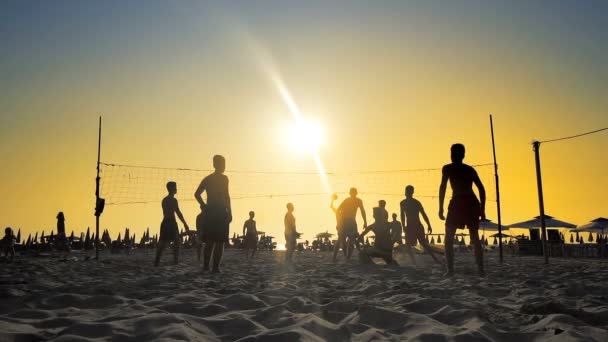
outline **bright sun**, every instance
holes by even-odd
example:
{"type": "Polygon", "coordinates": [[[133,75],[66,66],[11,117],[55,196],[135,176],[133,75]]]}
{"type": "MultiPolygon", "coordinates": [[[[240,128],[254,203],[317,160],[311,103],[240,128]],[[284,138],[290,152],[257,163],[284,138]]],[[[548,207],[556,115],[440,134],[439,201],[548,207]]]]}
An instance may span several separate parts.
{"type": "Polygon", "coordinates": [[[303,119],[294,124],[290,124],[287,130],[287,138],[292,148],[298,151],[312,153],[317,152],[319,148],[324,142],[323,131],[320,124],[314,121],[303,119]]]}

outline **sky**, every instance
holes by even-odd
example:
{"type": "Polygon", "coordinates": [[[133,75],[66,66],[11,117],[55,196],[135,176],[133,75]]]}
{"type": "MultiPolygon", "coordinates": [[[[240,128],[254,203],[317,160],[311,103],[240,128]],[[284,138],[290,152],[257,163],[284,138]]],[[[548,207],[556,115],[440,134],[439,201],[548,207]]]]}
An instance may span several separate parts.
{"type": "MultiPolygon", "coordinates": [[[[249,210],[255,210],[259,228],[282,240],[284,204],[294,202],[298,227],[309,240],[320,231],[335,232],[335,218],[329,207],[329,192],[339,192],[340,201],[351,186],[358,187],[369,215],[379,199],[386,199],[389,212],[397,212],[404,186],[413,183],[437,233],[443,231],[436,198],[440,179],[437,171],[360,174],[356,172],[376,170],[436,169],[449,162],[449,145],[460,141],[467,147],[466,163],[481,164],[493,162],[488,114],[493,114],[500,181],[502,221],[507,224],[539,215],[532,141],[552,139],[607,127],[608,53],[607,3],[603,1],[290,1],[239,1],[225,2],[181,1],[5,1],[0,4],[0,189],[0,225],[22,229],[22,234],[55,227],[57,211],[65,212],[67,231],[93,229],[98,117],[103,116],[102,161],[106,163],[209,170],[214,153],[226,156],[235,216],[230,231],[240,233],[249,210]],[[303,118],[319,123],[324,141],[318,148],[318,158],[329,173],[325,186],[313,155],[292,147],[286,128],[296,120],[277,83],[282,85],[303,118]]],[[[546,213],[580,225],[599,216],[608,217],[607,132],[582,138],[540,145],[546,213]]],[[[116,234],[127,226],[139,236],[147,227],[156,233],[163,215],[160,206],[166,181],[178,180],[180,205],[191,227],[199,210],[191,195],[205,173],[133,168],[129,174],[142,182],[135,186],[124,179],[108,177],[117,169],[104,166],[102,170],[102,193],[109,203],[140,197],[151,203],[107,206],[101,225],[116,234]]],[[[492,167],[478,169],[492,201],[496,199],[492,167]]],[[[487,216],[496,221],[496,201],[487,202],[487,216]]]]}

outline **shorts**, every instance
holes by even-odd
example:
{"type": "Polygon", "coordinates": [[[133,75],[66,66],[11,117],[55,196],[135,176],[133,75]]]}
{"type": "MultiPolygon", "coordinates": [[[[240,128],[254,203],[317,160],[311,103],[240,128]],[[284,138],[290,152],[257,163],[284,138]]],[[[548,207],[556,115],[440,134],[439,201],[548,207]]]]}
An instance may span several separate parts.
{"type": "Polygon", "coordinates": [[[470,229],[479,229],[480,203],[475,196],[462,196],[460,197],[453,197],[450,201],[448,208],[448,212],[446,220],[446,227],[458,229],[463,229],[465,226],[470,229]]]}
{"type": "Polygon", "coordinates": [[[207,207],[205,210],[205,213],[202,220],[202,241],[207,242],[207,241],[216,242],[229,242],[229,229],[228,214],[225,209],[223,210],[211,210],[207,207]]]}
{"type": "Polygon", "coordinates": [[[285,246],[287,250],[295,250],[295,248],[297,244],[297,239],[290,237],[286,236],[286,242],[285,246]]]}
{"type": "Polygon", "coordinates": [[[348,237],[352,237],[356,238],[359,235],[357,227],[357,222],[354,220],[343,220],[341,230],[340,228],[339,232],[341,231],[342,235],[348,237]]]}
{"type": "Polygon", "coordinates": [[[204,220],[204,216],[202,212],[196,217],[196,232],[197,230],[196,237],[197,243],[199,243],[199,244],[203,242],[204,220]]]}
{"type": "Polygon", "coordinates": [[[176,221],[171,219],[165,219],[161,222],[159,240],[162,241],[174,241],[178,239],[179,235],[178,226],[176,221]]]}
{"type": "Polygon", "coordinates": [[[257,234],[249,234],[245,235],[243,244],[245,249],[257,249],[258,241],[258,239],[257,234]]]}
{"type": "Polygon", "coordinates": [[[425,236],[424,229],[422,225],[411,225],[413,226],[408,225],[405,230],[406,242],[407,246],[413,247],[417,245],[418,241],[423,241],[425,240],[425,236]]]}

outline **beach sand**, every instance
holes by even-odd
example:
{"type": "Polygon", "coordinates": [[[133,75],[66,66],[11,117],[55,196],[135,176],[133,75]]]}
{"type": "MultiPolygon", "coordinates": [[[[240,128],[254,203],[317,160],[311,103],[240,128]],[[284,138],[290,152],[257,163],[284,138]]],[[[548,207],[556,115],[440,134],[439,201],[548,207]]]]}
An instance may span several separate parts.
{"type": "Polygon", "coordinates": [[[0,263],[0,341],[74,340],[120,341],[184,340],[189,341],[235,340],[250,341],[336,341],[403,340],[426,341],[608,341],[608,263],[595,260],[575,260],[553,259],[547,267],[540,257],[506,257],[504,266],[499,266],[495,254],[486,258],[487,278],[476,277],[472,255],[457,255],[455,277],[446,280],[442,276],[444,269],[426,256],[421,257],[419,271],[411,266],[402,254],[397,259],[403,266],[360,265],[355,261],[346,262],[342,256],[337,264],[331,263],[329,253],[297,253],[295,266],[285,267],[282,263],[283,252],[261,252],[251,264],[246,261],[240,251],[227,250],[222,274],[203,273],[191,250],[185,250],[180,265],[171,265],[171,253],[166,253],[161,267],[152,268],[153,252],[139,251],[130,255],[111,255],[103,253],[101,262],[74,260],[62,263],[53,258],[24,257],[11,264],[0,263]]]}

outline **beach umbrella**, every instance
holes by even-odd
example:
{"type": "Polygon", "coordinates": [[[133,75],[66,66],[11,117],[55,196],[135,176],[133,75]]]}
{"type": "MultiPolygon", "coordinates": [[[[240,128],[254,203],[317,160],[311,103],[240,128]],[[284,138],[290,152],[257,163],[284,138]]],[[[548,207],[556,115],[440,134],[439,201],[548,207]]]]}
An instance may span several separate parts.
{"type": "Polygon", "coordinates": [[[601,217],[593,220],[588,223],[581,226],[577,227],[574,229],[572,229],[572,231],[581,232],[591,232],[602,233],[603,235],[604,230],[608,229],[608,219],[601,217]]]}
{"type": "Polygon", "coordinates": [[[574,238],[572,232],[570,235],[570,243],[574,243],[574,238]]]}
{"type": "Polygon", "coordinates": [[[327,232],[323,232],[316,235],[316,238],[320,238],[322,239],[326,238],[330,238],[335,234],[329,233],[326,231],[327,232]]]}
{"type": "Polygon", "coordinates": [[[38,232],[36,232],[35,235],[33,242],[37,242],[38,240],[38,232]]]}
{"type": "Polygon", "coordinates": [[[119,243],[122,241],[121,237],[121,233],[119,232],[118,236],[116,241],[119,243]]]}
{"type": "Polygon", "coordinates": [[[28,238],[25,245],[28,246],[31,244],[31,232],[28,236],[28,238]]]}
{"type": "Polygon", "coordinates": [[[74,241],[74,231],[72,230],[71,234],[69,239],[71,240],[69,241],[74,241]]]}
{"type": "Polygon", "coordinates": [[[18,232],[16,239],[16,242],[19,243],[21,242],[21,230],[19,227],[18,232]]]}
{"type": "Polygon", "coordinates": [[[503,238],[514,238],[514,236],[503,233],[502,234],[500,233],[496,233],[490,236],[491,237],[498,238],[496,237],[503,238]]]}
{"type": "Polygon", "coordinates": [[[498,244],[497,243],[497,237],[494,237],[493,244],[494,245],[498,244]]]}
{"type": "MultiPolygon", "coordinates": [[[[479,225],[479,229],[483,230],[494,231],[498,231],[498,224],[488,219],[483,219],[485,220],[480,220],[479,225]]],[[[500,230],[508,230],[508,226],[502,225],[500,230]]]]}
{"type": "Polygon", "coordinates": [[[592,242],[594,241],[593,238],[592,234],[593,233],[589,232],[588,242],[592,242]]]}
{"type": "Polygon", "coordinates": [[[438,244],[441,244],[442,243],[441,239],[441,235],[439,235],[437,241],[438,244]]]}
{"type": "MultiPolygon", "coordinates": [[[[553,217],[549,215],[545,215],[545,226],[548,228],[575,228],[577,225],[563,221],[558,220],[553,217]]],[[[533,217],[533,219],[508,225],[509,228],[523,228],[532,229],[541,227],[541,220],[540,216],[533,217]]]]}
{"type": "Polygon", "coordinates": [[[430,244],[435,244],[434,237],[431,237],[431,241],[430,244]]]}
{"type": "Polygon", "coordinates": [[[149,228],[148,226],[145,234],[145,237],[146,241],[150,239],[150,235],[149,228]]]}

